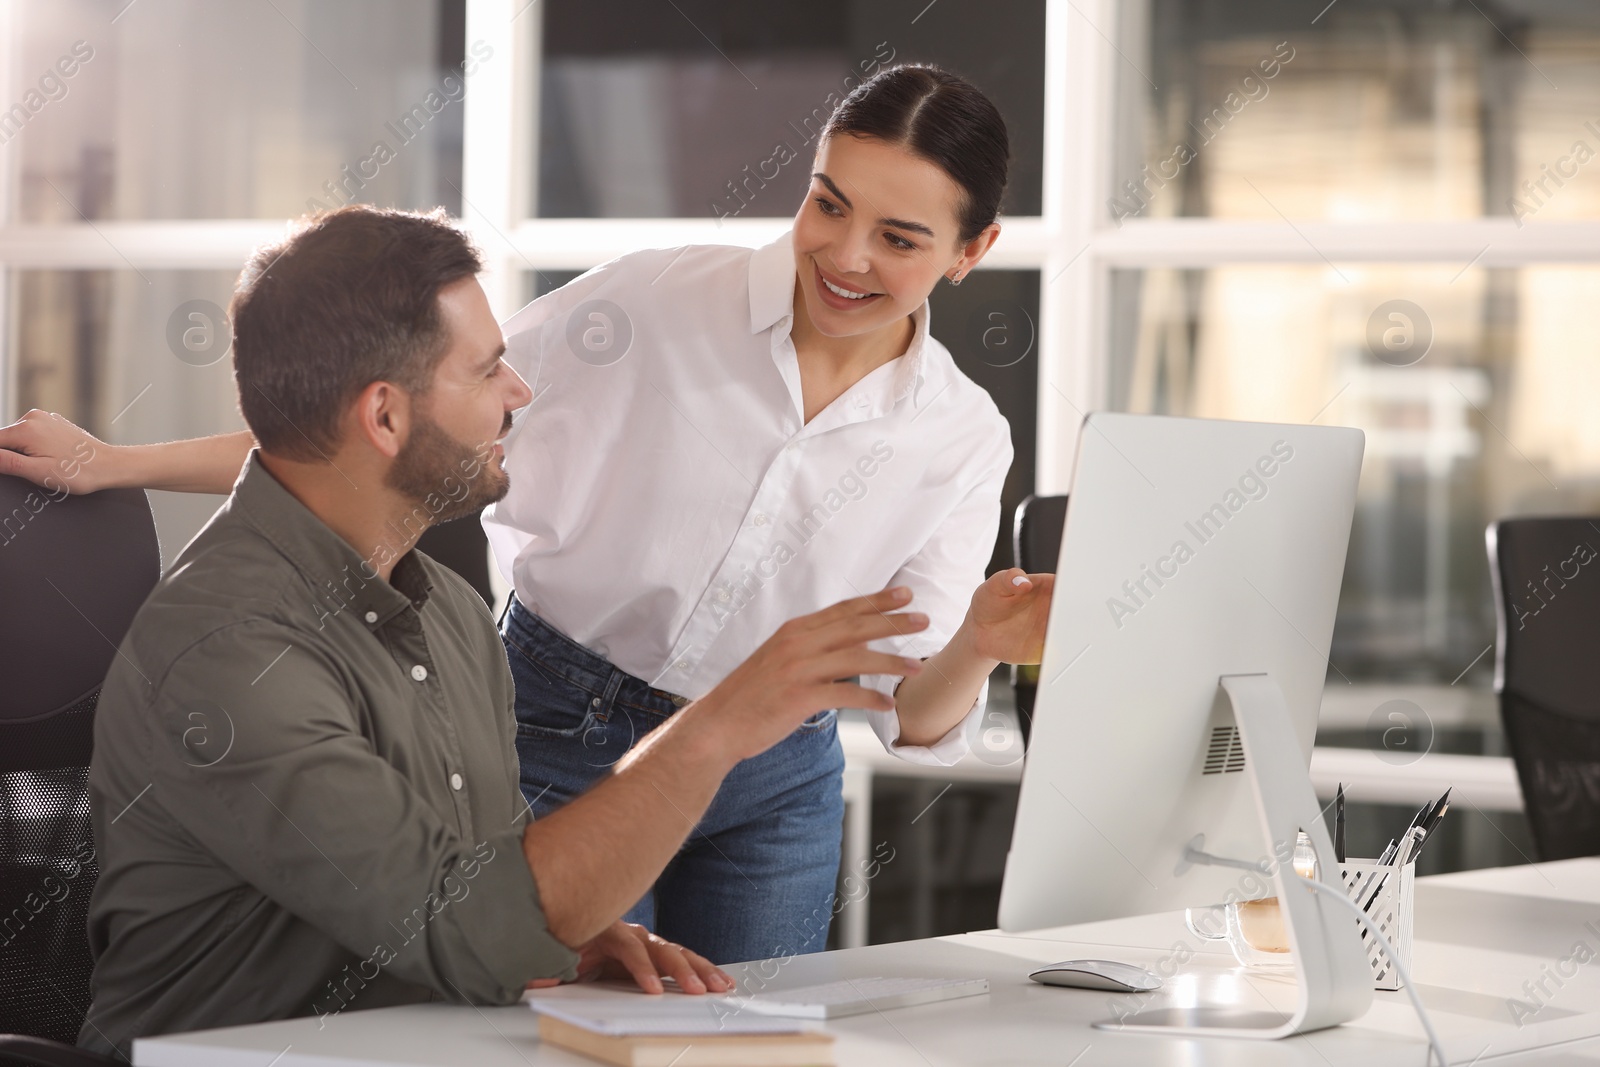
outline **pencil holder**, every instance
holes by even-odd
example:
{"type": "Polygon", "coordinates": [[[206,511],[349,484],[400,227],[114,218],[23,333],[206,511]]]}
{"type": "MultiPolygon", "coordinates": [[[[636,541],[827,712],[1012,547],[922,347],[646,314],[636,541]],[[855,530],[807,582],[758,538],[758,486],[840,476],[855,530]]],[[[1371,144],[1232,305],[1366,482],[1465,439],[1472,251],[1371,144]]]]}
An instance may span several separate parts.
{"type": "MultiPolygon", "coordinates": [[[[1402,866],[1398,863],[1382,865],[1372,860],[1350,860],[1339,865],[1341,880],[1349,897],[1363,909],[1388,940],[1407,969],[1411,967],[1415,868],[1414,862],[1402,866]]],[[[1359,934],[1373,972],[1375,989],[1391,991],[1401,989],[1399,970],[1373,937],[1364,923],[1359,925],[1359,934]]]]}

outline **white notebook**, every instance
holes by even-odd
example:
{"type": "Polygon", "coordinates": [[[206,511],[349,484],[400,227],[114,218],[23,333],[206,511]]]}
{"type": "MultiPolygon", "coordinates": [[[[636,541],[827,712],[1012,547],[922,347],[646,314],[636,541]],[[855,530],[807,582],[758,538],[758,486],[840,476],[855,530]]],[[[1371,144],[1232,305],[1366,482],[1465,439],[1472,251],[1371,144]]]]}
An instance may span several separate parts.
{"type": "Polygon", "coordinates": [[[741,1001],[747,1011],[763,1015],[818,1020],[835,1019],[989,993],[989,984],[986,979],[926,978],[877,978],[852,979],[793,989],[754,994],[741,1001]]]}
{"type": "Polygon", "coordinates": [[[898,978],[870,977],[757,994],[649,995],[631,989],[579,984],[529,992],[525,998],[533,1010],[606,1036],[718,1034],[775,1034],[817,1029],[822,1021],[879,1012],[989,993],[987,979],[959,978],[898,978]]]}
{"type": "Polygon", "coordinates": [[[594,1033],[615,1037],[653,1035],[778,1034],[817,1029],[816,1022],[743,1010],[746,1001],[736,996],[712,994],[690,995],[671,992],[659,995],[581,985],[574,985],[530,992],[525,999],[533,1011],[554,1017],[594,1033]]]}

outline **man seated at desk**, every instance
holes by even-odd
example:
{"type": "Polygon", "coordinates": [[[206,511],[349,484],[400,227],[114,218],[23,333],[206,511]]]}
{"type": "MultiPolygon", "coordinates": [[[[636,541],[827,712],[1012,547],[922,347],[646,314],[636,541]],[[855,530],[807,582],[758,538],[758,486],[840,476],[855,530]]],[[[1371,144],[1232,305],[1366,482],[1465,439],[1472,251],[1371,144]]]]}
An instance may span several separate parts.
{"type": "Polygon", "coordinates": [[[888,711],[888,697],[837,678],[915,673],[919,662],[869,650],[867,642],[925,627],[901,589],[847,602],[789,623],[721,684],[658,728],[605,781],[567,807],[533,822],[518,787],[511,674],[490,613],[463,579],[411,549],[427,524],[474,512],[507,491],[499,444],[531,390],[501,359],[506,346],[478,281],[480,259],[465,237],[439,217],[350,208],[321,217],[247,263],[234,300],[235,370],[242,411],[258,442],[225,505],[175,562],[136,617],[100,695],[90,788],[101,873],[88,924],[97,969],[81,1045],[127,1055],[134,1037],[435,999],[486,1004],[513,1003],[528,984],[604,969],[630,973],[650,992],[669,974],[688,993],[731,988],[728,977],[697,955],[617,920],[659,876],[735,764],[774,745],[812,715],[842,702],[888,711]]]}

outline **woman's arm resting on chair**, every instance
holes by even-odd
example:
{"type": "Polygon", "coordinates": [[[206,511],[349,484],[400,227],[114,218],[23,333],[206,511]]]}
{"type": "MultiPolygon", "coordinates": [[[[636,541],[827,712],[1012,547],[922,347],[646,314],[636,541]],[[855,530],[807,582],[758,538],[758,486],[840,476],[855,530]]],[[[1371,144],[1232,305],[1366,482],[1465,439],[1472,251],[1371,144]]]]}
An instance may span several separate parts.
{"type": "Polygon", "coordinates": [[[151,445],[116,446],[101,441],[63,417],[34,408],[10,426],[0,427],[0,475],[20,476],[44,487],[79,494],[110,488],[128,487],[222,494],[229,493],[255,440],[248,431],[151,445]]]}

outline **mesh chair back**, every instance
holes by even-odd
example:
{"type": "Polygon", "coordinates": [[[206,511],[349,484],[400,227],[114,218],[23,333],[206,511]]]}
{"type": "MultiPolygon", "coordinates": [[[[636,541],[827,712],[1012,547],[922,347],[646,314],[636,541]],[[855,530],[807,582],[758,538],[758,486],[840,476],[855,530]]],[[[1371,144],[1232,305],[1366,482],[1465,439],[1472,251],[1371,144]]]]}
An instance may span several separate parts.
{"type": "Polygon", "coordinates": [[[148,501],[142,491],[109,491],[82,497],[64,497],[15,478],[0,477],[0,1031],[75,1042],[88,1002],[92,963],[86,939],[87,907],[98,871],[90,828],[87,783],[95,706],[99,689],[135,612],[159,577],[160,554],[148,501]]]}
{"type": "Polygon", "coordinates": [[[1557,517],[1505,520],[1489,526],[1487,540],[1497,617],[1496,685],[1508,744],[1515,762],[1538,859],[1549,860],[1600,854],[1600,518],[1557,517]]]}
{"type": "MultiPolygon", "coordinates": [[[[1054,573],[1058,563],[1063,535],[1068,496],[1063,495],[1029,495],[1016,508],[1013,533],[1013,551],[1014,565],[1029,573],[1054,573]]],[[[1025,744],[1031,733],[1031,723],[1038,678],[1038,665],[1013,665],[1012,680],[1020,729],[1025,744]]]]}

